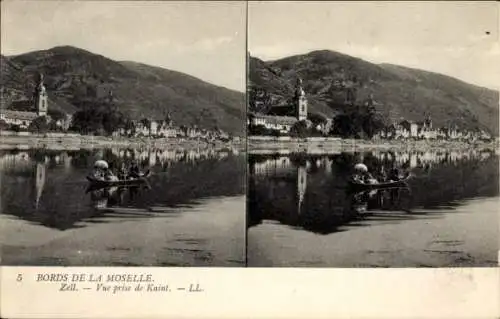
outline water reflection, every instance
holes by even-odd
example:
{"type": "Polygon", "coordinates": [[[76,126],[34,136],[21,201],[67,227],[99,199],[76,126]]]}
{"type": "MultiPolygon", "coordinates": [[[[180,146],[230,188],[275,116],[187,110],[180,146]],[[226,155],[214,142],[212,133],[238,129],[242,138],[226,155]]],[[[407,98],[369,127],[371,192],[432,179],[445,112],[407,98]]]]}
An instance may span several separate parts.
{"type": "Polygon", "coordinates": [[[184,163],[195,164],[201,161],[211,159],[217,159],[221,160],[230,156],[237,156],[239,152],[235,149],[230,148],[221,150],[209,149],[186,149],[178,148],[170,150],[144,147],[136,149],[128,148],[117,148],[86,150],[71,150],[65,151],[41,149],[19,150],[0,150],[0,170],[12,173],[18,171],[29,170],[32,166],[32,162],[50,164],[50,167],[61,166],[68,170],[75,168],[92,166],[93,161],[97,158],[102,158],[116,165],[119,163],[134,160],[138,161],[142,166],[157,167],[168,167],[176,163],[184,163]]]}
{"type": "Polygon", "coordinates": [[[41,196],[42,196],[43,190],[45,183],[46,176],[45,171],[46,173],[46,168],[45,164],[37,163],[36,166],[36,176],[35,180],[36,196],[36,209],[38,209],[41,196]]]}
{"type": "Polygon", "coordinates": [[[56,151],[37,149],[0,151],[1,202],[0,229],[1,260],[3,265],[129,266],[244,266],[245,211],[243,195],[245,191],[245,155],[232,150],[168,150],[145,148],[141,149],[109,149],[56,151]],[[87,175],[96,159],[104,159],[116,167],[136,159],[144,171],[148,169],[152,172],[147,187],[112,187],[97,189],[88,189],[87,175]]]}
{"type": "Polygon", "coordinates": [[[0,151],[1,198],[2,202],[1,213],[43,226],[60,230],[84,227],[92,218],[102,218],[103,214],[109,214],[111,209],[122,208],[132,208],[141,213],[137,216],[150,217],[151,207],[165,207],[165,209],[182,205],[194,206],[200,199],[224,196],[236,196],[244,193],[244,156],[231,149],[217,151],[209,149],[199,150],[166,150],[146,149],[105,149],[70,151],[54,151],[37,149],[0,151]],[[85,192],[88,185],[85,178],[96,159],[106,159],[114,168],[136,159],[143,168],[151,169],[153,175],[149,181],[152,188],[148,189],[134,187],[124,188],[110,188],[85,192]]]}
{"type": "Polygon", "coordinates": [[[253,154],[249,156],[249,191],[248,195],[249,215],[248,227],[253,227],[267,221],[273,220],[296,229],[300,229],[320,234],[328,234],[345,230],[347,225],[355,225],[362,218],[366,220],[404,220],[425,217],[422,209],[433,210],[453,208],[458,201],[471,198],[498,196],[498,156],[491,150],[472,150],[462,151],[394,152],[376,151],[357,153],[344,153],[325,155],[294,154],[288,155],[259,155],[253,154]],[[409,182],[408,187],[352,193],[347,186],[354,164],[363,161],[379,179],[389,170],[396,167],[411,172],[414,176],[409,182]]]}

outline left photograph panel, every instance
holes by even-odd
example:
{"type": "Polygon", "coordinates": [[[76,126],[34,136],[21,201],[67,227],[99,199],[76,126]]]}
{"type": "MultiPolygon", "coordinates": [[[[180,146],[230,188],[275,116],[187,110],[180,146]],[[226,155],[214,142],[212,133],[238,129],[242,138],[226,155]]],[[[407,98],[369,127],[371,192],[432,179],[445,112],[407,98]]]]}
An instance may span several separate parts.
{"type": "Polygon", "coordinates": [[[156,266],[245,267],[245,205],[246,169],[245,114],[246,2],[48,1],[2,1],[1,6],[0,208],[0,264],[12,266],[156,266]]]}

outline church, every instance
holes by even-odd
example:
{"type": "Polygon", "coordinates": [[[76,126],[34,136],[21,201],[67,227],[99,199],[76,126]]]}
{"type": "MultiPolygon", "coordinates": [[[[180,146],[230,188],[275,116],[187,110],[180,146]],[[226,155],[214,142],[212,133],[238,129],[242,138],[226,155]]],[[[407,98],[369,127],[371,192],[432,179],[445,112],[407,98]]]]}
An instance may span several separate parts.
{"type": "Polygon", "coordinates": [[[42,74],[40,74],[37,81],[33,94],[33,100],[26,100],[14,101],[9,109],[0,108],[0,119],[11,125],[19,125],[20,128],[28,128],[32,121],[38,117],[44,116],[48,117],[48,97],[44,83],[44,78],[42,74]]]}
{"type": "Polygon", "coordinates": [[[298,77],[293,101],[294,101],[293,105],[279,106],[273,107],[269,113],[270,114],[249,114],[249,125],[256,126],[262,126],[268,129],[275,130],[284,133],[288,133],[294,124],[300,121],[306,120],[308,116],[308,102],[302,84],[302,80],[298,77]]]}

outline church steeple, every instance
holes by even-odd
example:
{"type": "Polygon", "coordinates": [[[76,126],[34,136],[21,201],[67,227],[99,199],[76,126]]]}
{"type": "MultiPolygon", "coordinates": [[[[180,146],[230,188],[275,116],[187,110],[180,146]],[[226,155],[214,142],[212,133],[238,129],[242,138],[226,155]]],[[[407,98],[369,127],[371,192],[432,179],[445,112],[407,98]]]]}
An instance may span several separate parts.
{"type": "Polygon", "coordinates": [[[37,84],[35,88],[34,97],[34,102],[35,106],[38,116],[45,116],[47,115],[48,103],[48,97],[44,83],[44,77],[42,73],[40,73],[38,77],[37,84]]]}
{"type": "Polygon", "coordinates": [[[296,115],[298,120],[301,121],[307,119],[307,97],[306,99],[305,93],[302,86],[302,79],[298,78],[297,81],[295,93],[295,99],[296,115]]]}

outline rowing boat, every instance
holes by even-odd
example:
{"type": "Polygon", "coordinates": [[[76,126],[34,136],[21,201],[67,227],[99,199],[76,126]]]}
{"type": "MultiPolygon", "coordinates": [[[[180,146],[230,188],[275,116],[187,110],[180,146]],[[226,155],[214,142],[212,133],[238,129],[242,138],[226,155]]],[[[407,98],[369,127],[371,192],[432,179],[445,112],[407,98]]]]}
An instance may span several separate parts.
{"type": "Polygon", "coordinates": [[[407,183],[411,176],[409,173],[408,175],[401,179],[397,181],[384,182],[372,184],[361,183],[353,180],[349,180],[349,185],[350,189],[357,191],[361,191],[381,189],[394,188],[408,187],[407,183]]]}
{"type": "Polygon", "coordinates": [[[150,172],[149,170],[145,173],[140,175],[140,177],[131,179],[113,180],[103,180],[90,176],[86,177],[90,184],[90,187],[95,190],[95,189],[111,187],[119,187],[136,186],[140,186],[148,183],[146,178],[150,176],[150,172]]]}

